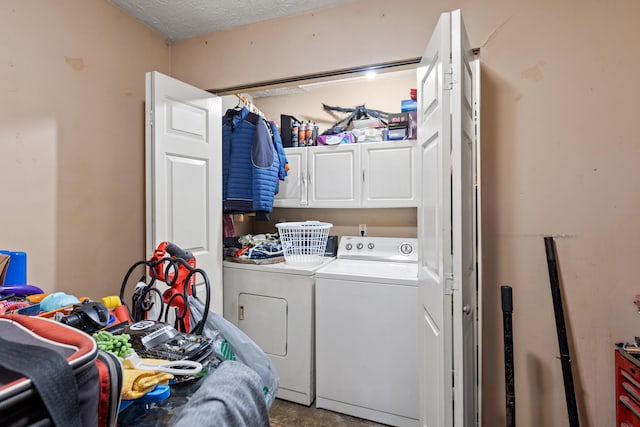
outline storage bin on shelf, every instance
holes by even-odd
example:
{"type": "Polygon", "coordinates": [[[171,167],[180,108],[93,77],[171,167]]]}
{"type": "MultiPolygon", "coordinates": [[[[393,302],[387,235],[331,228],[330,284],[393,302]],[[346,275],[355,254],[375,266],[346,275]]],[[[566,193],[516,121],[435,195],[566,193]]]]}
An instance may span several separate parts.
{"type": "Polygon", "coordinates": [[[354,129],[351,131],[354,135],[356,139],[357,143],[374,142],[380,142],[386,140],[386,128],[361,128],[357,129],[354,129]]]}
{"type": "Polygon", "coordinates": [[[276,224],[279,234],[286,262],[293,264],[318,264],[322,262],[322,258],[325,253],[329,231],[333,224],[316,221],[305,221],[303,222],[285,222],[276,224]]]}

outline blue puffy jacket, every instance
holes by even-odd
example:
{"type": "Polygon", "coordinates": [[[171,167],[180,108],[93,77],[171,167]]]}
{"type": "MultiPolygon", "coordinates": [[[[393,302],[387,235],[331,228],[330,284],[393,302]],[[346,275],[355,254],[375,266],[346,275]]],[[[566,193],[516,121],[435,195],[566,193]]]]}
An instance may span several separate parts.
{"type": "Polygon", "coordinates": [[[261,215],[272,211],[273,199],[277,187],[280,163],[267,123],[258,115],[251,112],[244,106],[241,110],[228,110],[223,118],[223,207],[225,211],[235,213],[255,212],[261,215]]]}
{"type": "Polygon", "coordinates": [[[269,124],[274,144],[279,160],[278,179],[283,182],[288,174],[287,169],[287,163],[288,163],[280,134],[276,123],[270,120],[269,124]]]}

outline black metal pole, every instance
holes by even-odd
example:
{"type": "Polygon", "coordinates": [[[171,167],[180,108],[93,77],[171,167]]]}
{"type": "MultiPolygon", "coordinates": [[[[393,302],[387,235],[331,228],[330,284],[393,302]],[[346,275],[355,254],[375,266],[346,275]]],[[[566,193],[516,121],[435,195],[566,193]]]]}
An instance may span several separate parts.
{"type": "Polygon", "coordinates": [[[579,427],[579,420],[575,394],[571,363],[564,316],[562,300],[557,267],[555,247],[553,237],[544,237],[546,253],[554,310],[558,340],[564,383],[569,422],[571,427],[579,427]]]}
{"type": "Polygon", "coordinates": [[[512,288],[509,286],[501,286],[501,297],[503,317],[504,352],[505,374],[506,408],[506,427],[516,427],[515,397],[514,367],[513,354],[513,346],[512,315],[513,308],[512,299],[512,288]]]}

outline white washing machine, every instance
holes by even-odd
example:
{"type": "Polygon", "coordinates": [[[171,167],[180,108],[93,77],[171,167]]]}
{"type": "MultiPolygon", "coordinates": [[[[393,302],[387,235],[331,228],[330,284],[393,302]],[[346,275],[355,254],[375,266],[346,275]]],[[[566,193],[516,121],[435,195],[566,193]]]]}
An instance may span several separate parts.
{"type": "Polygon", "coordinates": [[[315,397],[314,300],[315,271],[328,264],[335,259],[328,256],[321,264],[306,266],[291,265],[286,263],[259,265],[245,264],[223,261],[223,316],[242,330],[260,346],[265,353],[270,357],[279,376],[278,398],[310,406],[315,397]]]}
{"type": "Polygon", "coordinates": [[[404,426],[419,426],[419,300],[417,278],[417,240],[406,238],[341,237],[336,260],[316,272],[316,408],[323,408],[391,425],[404,426]]]}

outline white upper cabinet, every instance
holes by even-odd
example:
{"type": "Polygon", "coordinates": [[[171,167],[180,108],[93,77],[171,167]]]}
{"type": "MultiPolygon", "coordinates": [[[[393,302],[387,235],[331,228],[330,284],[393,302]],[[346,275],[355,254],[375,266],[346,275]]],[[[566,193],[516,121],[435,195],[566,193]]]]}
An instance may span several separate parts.
{"type": "Polygon", "coordinates": [[[340,207],[347,208],[360,206],[361,189],[360,180],[360,158],[358,145],[347,145],[308,147],[309,177],[308,185],[309,207],[330,208],[340,207]]]}
{"type": "Polygon", "coordinates": [[[274,199],[274,207],[300,207],[307,206],[308,203],[306,182],[308,173],[307,168],[307,149],[303,147],[298,148],[286,148],[286,154],[289,167],[288,174],[285,181],[279,181],[279,190],[274,199]]]}
{"type": "Polygon", "coordinates": [[[407,207],[415,207],[418,203],[416,188],[418,174],[414,139],[405,141],[392,141],[285,149],[290,169],[286,180],[280,183],[280,190],[274,201],[274,207],[350,208],[407,207]]]}
{"type": "Polygon", "coordinates": [[[374,143],[365,143],[360,146],[363,174],[362,207],[412,207],[417,206],[416,189],[417,178],[416,143],[412,140],[405,141],[374,143]]]}

